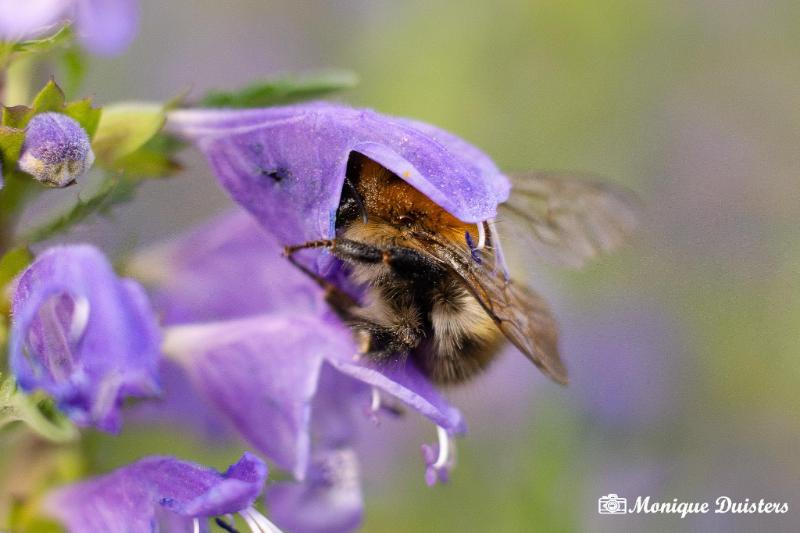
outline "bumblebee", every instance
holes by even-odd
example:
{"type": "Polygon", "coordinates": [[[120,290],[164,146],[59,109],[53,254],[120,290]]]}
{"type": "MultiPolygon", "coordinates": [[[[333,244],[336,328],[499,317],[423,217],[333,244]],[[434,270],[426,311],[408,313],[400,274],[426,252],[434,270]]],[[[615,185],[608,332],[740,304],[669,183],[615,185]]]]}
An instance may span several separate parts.
{"type": "MultiPolygon", "coordinates": [[[[337,213],[335,238],[286,247],[285,253],[297,267],[315,278],[327,291],[329,302],[354,331],[363,354],[378,365],[401,364],[409,357],[435,384],[450,385],[466,382],[484,370],[495,358],[506,339],[510,341],[544,373],[559,384],[566,384],[569,376],[558,352],[558,327],[544,299],[523,284],[511,280],[506,272],[495,224],[488,220],[474,225],[460,221],[392,172],[362,155],[353,152],[348,162],[345,184],[337,213]],[[348,267],[348,278],[362,293],[358,300],[339,287],[313,273],[296,258],[296,252],[311,248],[326,248],[348,267]]],[[[562,264],[581,266],[587,259],[618,247],[634,227],[633,200],[628,192],[589,179],[540,173],[514,177],[514,196],[499,207],[500,217],[527,237],[527,247],[562,264]]]]}

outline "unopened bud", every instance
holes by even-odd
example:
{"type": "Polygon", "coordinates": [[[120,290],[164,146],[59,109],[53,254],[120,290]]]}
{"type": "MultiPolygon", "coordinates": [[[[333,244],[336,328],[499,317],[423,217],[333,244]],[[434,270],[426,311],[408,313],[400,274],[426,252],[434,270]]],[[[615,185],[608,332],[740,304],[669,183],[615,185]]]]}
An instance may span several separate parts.
{"type": "Polygon", "coordinates": [[[39,181],[51,187],[63,187],[71,185],[89,169],[94,161],[94,157],[86,131],[71,117],[60,113],[48,112],[34,116],[28,124],[19,167],[39,181]]]}

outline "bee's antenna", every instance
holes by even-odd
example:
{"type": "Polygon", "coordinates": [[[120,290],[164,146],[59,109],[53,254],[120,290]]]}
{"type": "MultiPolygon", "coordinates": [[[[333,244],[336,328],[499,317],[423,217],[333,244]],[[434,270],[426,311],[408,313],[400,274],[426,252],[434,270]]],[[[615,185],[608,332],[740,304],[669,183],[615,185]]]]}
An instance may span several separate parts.
{"type": "Polygon", "coordinates": [[[353,183],[348,176],[345,176],[345,182],[348,186],[352,192],[355,201],[361,214],[362,220],[365,224],[368,220],[367,213],[363,200],[363,199],[353,183]]]}

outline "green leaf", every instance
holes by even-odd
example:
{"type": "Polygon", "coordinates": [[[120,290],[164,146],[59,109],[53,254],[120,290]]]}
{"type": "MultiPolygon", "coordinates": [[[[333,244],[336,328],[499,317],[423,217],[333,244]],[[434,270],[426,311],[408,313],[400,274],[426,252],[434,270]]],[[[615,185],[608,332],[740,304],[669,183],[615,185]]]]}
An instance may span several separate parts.
{"type": "Polygon", "coordinates": [[[69,44],[73,34],[69,25],[61,28],[54,34],[44,38],[18,42],[13,44],[11,50],[17,53],[43,53],[60,46],[69,44]]]}
{"type": "Polygon", "coordinates": [[[99,108],[92,107],[92,100],[88,98],[71,102],[64,107],[63,113],[69,116],[77,121],[89,135],[90,139],[94,138],[100,122],[103,110],[99,108]]]}
{"type": "Polygon", "coordinates": [[[32,115],[32,109],[26,106],[20,105],[9,107],[3,107],[2,116],[2,125],[10,128],[23,129],[32,115]]]}
{"type": "Polygon", "coordinates": [[[1,125],[19,130],[23,130],[34,115],[45,112],[56,112],[66,114],[77,121],[87,132],[91,138],[97,129],[102,109],[92,107],[92,100],[88,98],[66,103],[64,94],[60,87],[51,79],[36,96],[31,107],[23,106],[3,107],[1,125]]]}
{"type": "Polygon", "coordinates": [[[120,159],[134,152],[140,148],[158,133],[165,123],[166,117],[163,106],[159,104],[147,103],[128,103],[109,106],[104,108],[92,145],[96,157],[99,163],[107,168],[116,169],[120,159]]]}
{"type": "Polygon", "coordinates": [[[320,97],[338,91],[351,88],[357,85],[358,79],[354,73],[347,71],[328,71],[299,76],[292,76],[255,83],[239,91],[226,92],[222,91],[210,92],[200,102],[200,107],[225,107],[236,108],[265,107],[286,104],[320,97]]]}
{"type": "Polygon", "coordinates": [[[3,170],[6,175],[11,170],[19,157],[24,140],[24,130],[6,126],[0,126],[0,159],[2,160],[3,170]]]}
{"type": "Polygon", "coordinates": [[[62,112],[65,106],[65,94],[52,78],[36,96],[33,102],[31,115],[49,111],[56,112],[62,112]]]}
{"type": "Polygon", "coordinates": [[[9,283],[23,270],[30,264],[33,259],[33,255],[28,248],[24,246],[20,246],[12,249],[5,253],[0,259],[0,292],[9,283]]]}

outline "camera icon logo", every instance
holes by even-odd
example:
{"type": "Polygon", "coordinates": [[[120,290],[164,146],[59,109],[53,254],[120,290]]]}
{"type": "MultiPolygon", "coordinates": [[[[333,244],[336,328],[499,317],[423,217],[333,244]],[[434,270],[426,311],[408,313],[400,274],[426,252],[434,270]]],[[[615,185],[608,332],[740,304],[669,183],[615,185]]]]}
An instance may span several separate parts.
{"type": "Polygon", "coordinates": [[[598,503],[598,514],[616,515],[627,514],[627,499],[612,493],[599,498],[598,503]]]}

